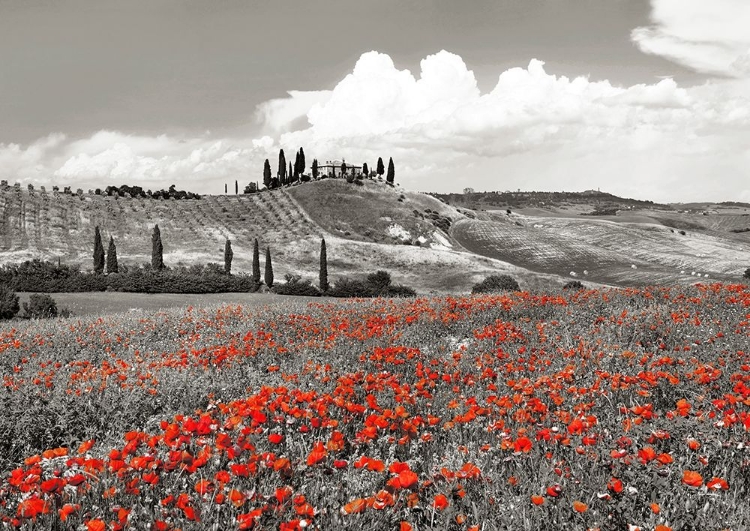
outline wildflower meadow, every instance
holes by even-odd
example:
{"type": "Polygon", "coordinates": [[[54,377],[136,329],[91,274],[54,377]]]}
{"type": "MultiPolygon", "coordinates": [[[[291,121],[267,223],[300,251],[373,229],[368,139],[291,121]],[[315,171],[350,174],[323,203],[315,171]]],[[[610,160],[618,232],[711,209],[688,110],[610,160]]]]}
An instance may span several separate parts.
{"type": "Polygon", "coordinates": [[[485,531],[507,529],[695,530],[750,529],[750,289],[743,285],[714,284],[675,288],[583,290],[545,295],[517,292],[505,295],[296,303],[258,308],[226,306],[14,323],[1,329],[0,347],[3,387],[0,391],[0,520],[4,529],[55,530],[344,529],[485,531]]]}

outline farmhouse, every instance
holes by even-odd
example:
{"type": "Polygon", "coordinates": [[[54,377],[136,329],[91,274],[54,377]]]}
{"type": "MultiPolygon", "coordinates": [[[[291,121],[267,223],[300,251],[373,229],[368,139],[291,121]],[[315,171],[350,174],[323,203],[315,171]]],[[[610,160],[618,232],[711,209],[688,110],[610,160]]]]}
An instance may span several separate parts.
{"type": "Polygon", "coordinates": [[[362,166],[351,165],[345,162],[345,160],[332,160],[318,166],[320,174],[329,176],[330,177],[340,177],[350,175],[358,176],[362,174],[362,166]],[[345,165],[346,170],[342,175],[342,165],[345,165]]]}

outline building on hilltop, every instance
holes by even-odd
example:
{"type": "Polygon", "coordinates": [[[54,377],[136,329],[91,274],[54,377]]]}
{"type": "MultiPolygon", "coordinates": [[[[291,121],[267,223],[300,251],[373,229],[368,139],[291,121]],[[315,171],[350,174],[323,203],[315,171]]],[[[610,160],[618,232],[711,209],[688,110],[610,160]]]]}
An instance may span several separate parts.
{"type": "Polygon", "coordinates": [[[334,178],[339,177],[343,177],[350,175],[358,176],[362,175],[362,166],[358,166],[347,163],[343,160],[330,160],[318,166],[319,172],[322,175],[326,175],[334,178]],[[342,165],[345,165],[346,172],[342,174],[342,165]]]}

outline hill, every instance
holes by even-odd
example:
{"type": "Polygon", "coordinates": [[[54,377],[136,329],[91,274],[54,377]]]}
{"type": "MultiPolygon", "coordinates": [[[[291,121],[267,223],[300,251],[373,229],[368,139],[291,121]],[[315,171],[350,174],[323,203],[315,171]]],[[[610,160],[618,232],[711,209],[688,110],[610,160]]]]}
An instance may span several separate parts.
{"type": "Polygon", "coordinates": [[[335,179],[324,180],[256,194],[211,196],[185,200],[138,198],[24,190],[20,186],[0,188],[0,259],[4,263],[36,258],[81,264],[83,269],[91,269],[94,226],[99,225],[105,238],[114,236],[121,264],[150,262],[151,230],[158,223],[163,237],[165,264],[173,266],[222,261],[225,238],[232,240],[234,255],[233,271],[250,271],[253,240],[257,238],[262,249],[270,245],[277,279],[291,272],[316,280],[320,238],[327,238],[330,280],[385,269],[391,272],[395,282],[410,285],[423,294],[467,292],[471,285],[490,273],[509,273],[519,280],[523,289],[559,287],[573,274],[590,284],[627,285],[690,283],[699,279],[738,280],[750,263],[750,212],[745,204],[657,205],[645,201],[625,200],[597,192],[557,196],[553,193],[520,199],[511,207],[506,204],[473,209],[471,196],[460,200],[394,188],[382,182],[366,180],[358,185],[335,179]],[[544,197],[558,197],[551,203],[540,200],[544,197]]]}

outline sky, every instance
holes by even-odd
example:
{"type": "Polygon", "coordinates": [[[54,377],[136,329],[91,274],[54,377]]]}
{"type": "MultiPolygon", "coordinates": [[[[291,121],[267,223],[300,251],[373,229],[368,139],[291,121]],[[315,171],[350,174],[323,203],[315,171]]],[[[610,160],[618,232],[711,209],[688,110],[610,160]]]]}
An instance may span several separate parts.
{"type": "Polygon", "coordinates": [[[223,193],[224,183],[261,181],[264,158],[275,166],[280,148],[291,154],[303,146],[308,161],[336,159],[373,166],[379,157],[394,159],[397,183],[414,191],[457,192],[469,186],[477,190],[583,190],[596,188],[620,195],[663,202],[750,199],[750,5],[741,0],[478,0],[467,1],[428,0],[273,0],[196,2],[171,0],[23,0],[0,0],[0,178],[25,184],[89,188],[125,184],[166,189],[170,184],[199,193],[223,193]]]}

